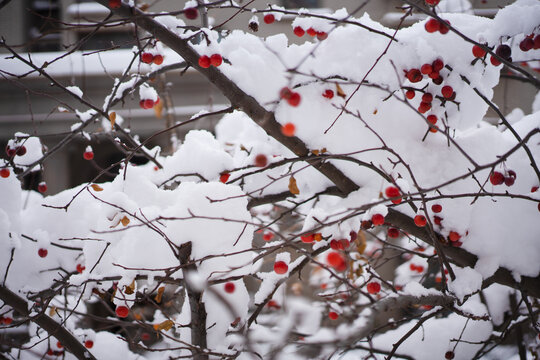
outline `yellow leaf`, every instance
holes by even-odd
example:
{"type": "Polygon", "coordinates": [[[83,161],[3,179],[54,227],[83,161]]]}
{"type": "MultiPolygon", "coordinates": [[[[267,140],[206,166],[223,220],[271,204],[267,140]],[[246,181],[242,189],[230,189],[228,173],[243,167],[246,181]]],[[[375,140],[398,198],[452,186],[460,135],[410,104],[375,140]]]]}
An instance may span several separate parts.
{"type": "Polygon", "coordinates": [[[51,316],[51,317],[55,315],[56,313],[57,315],[57,308],[54,306],[52,306],[49,311],[49,316],[51,316]]]}
{"type": "Polygon", "coordinates": [[[161,303],[163,294],[165,289],[165,287],[159,287],[158,290],[157,294],[154,299],[157,303],[161,303]]]}
{"type": "Polygon", "coordinates": [[[363,254],[367,246],[366,237],[363,231],[359,231],[358,234],[358,236],[356,240],[357,244],[357,250],[359,254],[363,254]]]}
{"type": "Polygon", "coordinates": [[[124,289],[125,294],[126,294],[130,295],[134,293],[135,287],[135,282],[133,279],[133,281],[129,286],[125,286],[124,289]]]}
{"type": "Polygon", "coordinates": [[[175,323],[171,320],[166,320],[158,324],[153,325],[154,329],[157,331],[163,331],[161,330],[167,331],[171,329],[174,324],[175,323]]]}
{"type": "Polygon", "coordinates": [[[336,91],[337,95],[343,98],[347,97],[346,96],[345,92],[343,90],[337,82],[336,85],[336,91]]]}
{"type": "Polygon", "coordinates": [[[322,234],[320,233],[315,233],[314,236],[314,240],[318,242],[322,240],[322,234]]]}
{"type": "Polygon", "coordinates": [[[157,119],[161,119],[162,117],[163,104],[163,100],[160,100],[158,104],[154,105],[153,109],[156,117],[157,119]]]}
{"type": "Polygon", "coordinates": [[[298,195],[300,192],[297,186],[296,180],[292,175],[289,180],[289,183],[288,188],[291,193],[295,195],[298,195]]]}
{"type": "Polygon", "coordinates": [[[116,113],[115,112],[111,112],[109,115],[110,125],[111,123],[111,128],[114,129],[116,117],[116,113]]]}
{"type": "Polygon", "coordinates": [[[313,150],[311,152],[315,155],[317,155],[321,152],[318,150],[313,150]]]}
{"type": "Polygon", "coordinates": [[[92,184],[91,187],[92,187],[94,191],[99,192],[99,191],[103,191],[103,188],[96,184],[92,184]]]}
{"type": "Polygon", "coordinates": [[[129,218],[125,216],[121,219],[121,222],[123,226],[127,226],[130,222],[129,218]]]}

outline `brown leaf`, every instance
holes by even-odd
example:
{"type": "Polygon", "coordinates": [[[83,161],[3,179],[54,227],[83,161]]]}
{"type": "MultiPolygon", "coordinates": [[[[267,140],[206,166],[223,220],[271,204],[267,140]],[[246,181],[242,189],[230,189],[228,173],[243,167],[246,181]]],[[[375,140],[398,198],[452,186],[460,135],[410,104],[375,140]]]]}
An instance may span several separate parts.
{"type": "Polygon", "coordinates": [[[313,150],[311,152],[315,155],[317,155],[321,152],[318,150],[313,150]]]}
{"type": "Polygon", "coordinates": [[[162,99],[160,102],[155,105],[154,105],[153,109],[156,117],[157,119],[161,119],[162,118],[163,104],[164,101],[162,99]]]}
{"type": "Polygon", "coordinates": [[[336,83],[336,91],[337,95],[343,98],[346,98],[346,94],[345,93],[338,83],[336,83]]]}
{"type": "Polygon", "coordinates": [[[359,254],[363,254],[365,250],[367,245],[365,233],[363,231],[359,231],[358,234],[358,236],[356,240],[357,246],[357,250],[359,254]]]}
{"type": "Polygon", "coordinates": [[[153,326],[156,331],[163,331],[161,330],[167,331],[171,329],[174,324],[175,323],[171,320],[166,320],[158,324],[154,324],[153,326]]]}
{"type": "Polygon", "coordinates": [[[378,111],[376,108],[373,112],[374,115],[376,115],[378,111]]]}
{"type": "Polygon", "coordinates": [[[130,295],[134,293],[135,287],[135,282],[133,279],[133,282],[128,286],[124,286],[124,290],[125,294],[126,294],[130,295]]]}
{"type": "Polygon", "coordinates": [[[129,218],[126,216],[125,216],[120,220],[123,226],[127,226],[130,222],[129,218]]]}
{"type": "Polygon", "coordinates": [[[161,303],[163,294],[165,289],[163,286],[158,288],[157,294],[154,299],[157,303],[161,303]]]}
{"type": "Polygon", "coordinates": [[[51,306],[50,310],[49,311],[49,316],[51,316],[51,317],[55,315],[56,313],[57,315],[57,308],[55,306],[51,306]]]}
{"type": "Polygon", "coordinates": [[[296,180],[292,175],[289,180],[289,183],[288,188],[291,193],[295,195],[298,195],[300,192],[297,186],[296,180]]]}
{"type": "Polygon", "coordinates": [[[322,240],[322,234],[320,233],[315,233],[314,236],[314,240],[318,242],[322,240]]]}
{"type": "Polygon", "coordinates": [[[116,113],[115,112],[111,112],[110,114],[109,112],[109,117],[111,128],[112,129],[114,129],[116,117],[116,113]]]}
{"type": "Polygon", "coordinates": [[[99,192],[99,191],[103,191],[103,188],[96,184],[91,184],[91,188],[92,187],[94,191],[99,192]]]}

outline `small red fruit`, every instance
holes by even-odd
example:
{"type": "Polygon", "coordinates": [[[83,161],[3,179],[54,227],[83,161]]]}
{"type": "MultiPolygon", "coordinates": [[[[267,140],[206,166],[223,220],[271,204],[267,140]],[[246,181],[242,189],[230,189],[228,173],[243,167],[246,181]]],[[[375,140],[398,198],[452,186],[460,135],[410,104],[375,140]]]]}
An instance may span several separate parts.
{"type": "Polygon", "coordinates": [[[6,168],[2,168],[1,170],[0,168],[0,177],[4,178],[8,178],[10,175],[10,170],[6,168]]]}
{"type": "Polygon", "coordinates": [[[371,219],[372,224],[376,226],[384,224],[384,216],[381,214],[374,214],[371,219]]]}
{"type": "MultiPolygon", "coordinates": [[[[94,153],[91,151],[85,151],[83,154],[83,158],[86,160],[92,160],[94,157],[94,153]]],[[[142,99],[141,101],[143,101],[142,99]]]]}
{"type": "Polygon", "coordinates": [[[141,61],[147,64],[151,64],[152,63],[154,58],[152,54],[147,52],[143,52],[141,56],[141,61]]]}
{"type": "MultiPolygon", "coordinates": [[[[432,82],[437,85],[438,85],[442,84],[443,80],[444,79],[440,76],[439,76],[435,78],[432,78],[432,82]]],[[[437,74],[438,76],[438,73],[434,73],[430,74],[430,77],[432,77],[432,75],[437,74]]]]}
{"type": "Polygon", "coordinates": [[[164,59],[162,55],[157,55],[153,57],[153,63],[157,65],[161,65],[162,64],[164,59]]]}
{"type": "Polygon", "coordinates": [[[453,93],[454,93],[453,88],[451,86],[445,85],[447,86],[443,86],[441,90],[442,95],[447,99],[451,98],[453,93]]]}
{"type": "Polygon", "coordinates": [[[534,39],[534,44],[533,48],[536,49],[540,49],[540,34],[538,35],[536,35],[534,39]]]}
{"type": "Polygon", "coordinates": [[[415,225],[419,227],[423,227],[427,224],[427,220],[426,220],[425,216],[421,215],[416,215],[414,218],[415,225]]]}
{"type": "Polygon", "coordinates": [[[510,177],[505,177],[504,182],[506,186],[511,186],[515,183],[515,179],[516,178],[508,176],[510,177]]]}
{"type": "Polygon", "coordinates": [[[22,156],[26,154],[27,150],[25,146],[23,145],[16,147],[16,155],[18,156],[22,156]]]}
{"type": "Polygon", "coordinates": [[[381,289],[381,287],[380,283],[374,281],[368,283],[366,288],[367,288],[368,293],[373,294],[371,295],[379,293],[381,289]]]}
{"type": "Polygon", "coordinates": [[[129,314],[129,308],[125,306],[117,306],[115,311],[117,316],[120,318],[126,318],[129,314]]]}
{"type": "Polygon", "coordinates": [[[338,271],[344,271],[346,268],[346,263],[344,258],[340,253],[333,251],[327,254],[327,261],[329,265],[336,269],[338,271]]]}
{"type": "Polygon", "coordinates": [[[325,90],[322,96],[326,98],[331,99],[334,97],[334,92],[332,90],[328,89],[326,90],[325,90]]]}
{"type": "Polygon", "coordinates": [[[226,172],[224,172],[220,174],[220,182],[224,183],[228,183],[226,182],[228,181],[230,177],[230,173],[226,172]]]}
{"type": "Polygon", "coordinates": [[[219,54],[212,54],[210,58],[211,65],[217,67],[221,65],[223,61],[222,56],[219,54]]]}
{"type": "Polygon", "coordinates": [[[519,45],[520,49],[525,52],[526,52],[530,50],[534,47],[534,41],[532,38],[528,37],[527,37],[521,41],[519,45]]]}
{"type": "Polygon", "coordinates": [[[306,31],[308,35],[313,37],[317,35],[317,31],[311,27],[306,31]]]}
{"type": "Polygon", "coordinates": [[[305,33],[304,29],[302,27],[298,26],[296,26],[293,30],[294,34],[299,37],[302,37],[305,33]]]}
{"type": "Polygon", "coordinates": [[[295,125],[291,123],[285,123],[281,128],[281,130],[282,134],[288,137],[290,137],[294,136],[295,132],[295,125]]]}
{"type": "Polygon", "coordinates": [[[434,125],[436,124],[438,119],[436,115],[431,114],[427,116],[427,120],[430,124],[434,125]]]}
{"type": "Polygon", "coordinates": [[[444,22],[440,23],[439,26],[439,32],[444,35],[445,34],[449,32],[449,27],[447,26],[451,24],[450,23],[448,20],[444,20],[444,22]]]}
{"type": "Polygon", "coordinates": [[[496,57],[492,56],[490,56],[490,61],[493,66],[499,66],[501,63],[496,57]]]}
{"type": "Polygon", "coordinates": [[[63,347],[62,343],[59,341],[58,341],[56,345],[57,345],[57,348],[62,349],[63,347]]]}
{"type": "Polygon", "coordinates": [[[420,82],[423,78],[423,77],[419,69],[412,69],[406,72],[406,76],[409,81],[413,83],[420,82]]]}
{"type": "Polygon", "coordinates": [[[401,195],[399,190],[397,187],[393,186],[388,186],[385,190],[385,194],[388,198],[392,198],[397,197],[401,195]]]}
{"type": "Polygon", "coordinates": [[[38,192],[43,193],[45,193],[47,190],[47,184],[44,182],[42,182],[38,184],[38,192]]]}
{"type": "Polygon", "coordinates": [[[421,113],[425,113],[429,110],[431,109],[431,103],[425,102],[421,102],[418,108],[418,111],[421,113]]]}
{"type": "Polygon", "coordinates": [[[331,310],[328,314],[328,316],[331,320],[335,320],[339,318],[339,316],[336,312],[332,311],[331,310]]]}
{"type": "Polygon", "coordinates": [[[14,148],[12,148],[8,146],[6,146],[6,150],[5,148],[6,153],[9,158],[13,158],[16,154],[16,149],[14,148]]]}
{"type": "Polygon", "coordinates": [[[430,93],[425,93],[424,95],[423,93],[422,100],[423,102],[430,103],[433,101],[433,95],[430,93]]]}
{"type": "Polygon", "coordinates": [[[274,263],[274,269],[275,273],[279,274],[283,274],[287,273],[288,269],[288,265],[283,261],[278,261],[274,263]]]}
{"type": "Polygon", "coordinates": [[[393,238],[398,238],[400,234],[400,231],[396,228],[388,228],[387,233],[388,237],[393,238]]]}
{"type": "Polygon", "coordinates": [[[318,40],[322,41],[328,38],[328,34],[326,32],[322,31],[321,32],[317,32],[317,34],[316,35],[318,40]]]}
{"type": "Polygon", "coordinates": [[[440,25],[439,21],[433,18],[430,18],[425,24],[425,30],[429,33],[433,33],[440,30],[440,25]]]}
{"type": "Polygon", "coordinates": [[[503,183],[504,181],[504,176],[502,173],[495,171],[490,175],[490,182],[494,185],[499,185],[503,183]]]}
{"type": "Polygon", "coordinates": [[[435,224],[440,226],[443,219],[444,218],[442,218],[438,216],[434,216],[434,222],[435,224]]]}
{"type": "Polygon", "coordinates": [[[433,61],[432,66],[432,71],[437,72],[437,73],[441,70],[442,70],[444,66],[444,62],[440,59],[437,59],[433,61]]]}
{"type": "Polygon", "coordinates": [[[531,188],[531,193],[532,193],[536,192],[539,188],[539,186],[534,186],[532,187],[531,188]]]}
{"type": "Polygon", "coordinates": [[[155,104],[153,100],[151,99],[145,99],[144,102],[144,107],[145,109],[149,109],[153,108],[154,104],[155,104]]]}
{"type": "Polygon", "coordinates": [[[496,49],[495,53],[500,57],[506,60],[511,61],[511,47],[505,44],[500,44],[496,49]]]}
{"type": "Polygon", "coordinates": [[[452,360],[450,359],[454,359],[454,352],[452,351],[447,351],[445,354],[445,359],[452,360]]]}
{"type": "Polygon", "coordinates": [[[305,243],[310,243],[314,242],[314,234],[305,234],[300,236],[302,242],[305,243]]]}
{"type": "Polygon", "coordinates": [[[271,241],[273,239],[274,235],[274,234],[270,232],[266,232],[268,233],[263,234],[263,240],[266,241],[271,241]]]}
{"type": "Polygon", "coordinates": [[[11,325],[13,321],[14,320],[10,317],[4,317],[3,320],[3,324],[7,325],[11,325]]]}
{"type": "Polygon", "coordinates": [[[450,231],[449,235],[448,237],[450,241],[455,242],[460,240],[461,239],[461,235],[460,234],[454,231],[450,231]]]}
{"type": "Polygon", "coordinates": [[[439,204],[435,204],[431,206],[432,211],[435,213],[440,213],[442,210],[442,205],[439,204]]]}
{"type": "Polygon", "coordinates": [[[114,9],[120,8],[121,6],[121,0],[109,0],[109,8],[114,9]]]}
{"type": "Polygon", "coordinates": [[[194,7],[190,7],[192,8],[188,8],[184,9],[184,14],[187,19],[192,20],[196,19],[198,16],[198,9],[194,7]]]}
{"type": "Polygon", "coordinates": [[[40,258],[45,258],[48,254],[48,250],[43,248],[40,248],[38,251],[38,256],[42,257],[40,258]]]}
{"type": "Polygon", "coordinates": [[[439,0],[425,0],[425,1],[427,5],[435,6],[441,1],[439,0]]]}
{"type": "Polygon", "coordinates": [[[288,104],[295,107],[299,105],[301,101],[301,99],[300,94],[296,92],[292,92],[291,96],[287,99],[288,104]]]}
{"type": "Polygon", "coordinates": [[[231,282],[226,282],[224,286],[224,289],[226,293],[233,293],[235,290],[235,284],[231,282]]]}
{"type": "Polygon", "coordinates": [[[433,72],[433,68],[431,64],[423,64],[420,69],[421,73],[425,75],[428,75],[433,72]]]}
{"type": "Polygon", "coordinates": [[[255,158],[255,166],[259,167],[263,167],[267,166],[267,162],[268,162],[266,155],[262,154],[258,154],[255,158]]]}
{"type": "Polygon", "coordinates": [[[411,90],[407,90],[405,94],[405,96],[409,99],[413,99],[415,96],[415,91],[411,90]]]}
{"type": "Polygon", "coordinates": [[[263,21],[267,24],[272,24],[275,20],[275,16],[272,14],[266,14],[263,19],[263,21]]]}
{"type": "Polygon", "coordinates": [[[77,264],[76,269],[77,272],[79,273],[83,273],[84,269],[85,271],[85,266],[84,266],[81,264],[77,264]]]}
{"type": "Polygon", "coordinates": [[[205,68],[209,68],[211,65],[211,58],[206,55],[202,55],[201,57],[200,55],[198,62],[200,67],[205,68]]]}
{"type": "Polygon", "coordinates": [[[479,46],[478,45],[474,45],[472,49],[472,51],[473,55],[477,58],[483,58],[486,54],[486,50],[485,50],[479,46]]]}
{"type": "Polygon", "coordinates": [[[84,346],[89,349],[93,347],[94,343],[92,340],[87,340],[84,342],[84,346]]]}

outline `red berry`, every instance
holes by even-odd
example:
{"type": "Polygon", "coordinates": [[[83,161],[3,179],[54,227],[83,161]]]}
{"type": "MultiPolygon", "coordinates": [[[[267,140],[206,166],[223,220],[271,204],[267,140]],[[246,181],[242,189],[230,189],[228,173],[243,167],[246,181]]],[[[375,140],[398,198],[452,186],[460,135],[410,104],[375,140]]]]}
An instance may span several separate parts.
{"type": "Polygon", "coordinates": [[[432,71],[437,72],[437,73],[441,70],[442,70],[444,66],[444,62],[440,59],[437,59],[433,61],[432,66],[432,71]]]}
{"type": "Polygon", "coordinates": [[[323,40],[327,39],[328,35],[326,32],[322,31],[321,32],[317,32],[317,34],[316,35],[318,40],[323,41],[323,40]]]}
{"type": "Polygon", "coordinates": [[[120,8],[121,6],[121,0],[109,0],[109,8],[114,9],[120,8]]]}
{"type": "Polygon", "coordinates": [[[506,186],[511,186],[515,183],[515,179],[516,178],[508,176],[510,177],[504,177],[504,182],[506,186]]]}
{"type": "Polygon", "coordinates": [[[115,311],[117,316],[121,318],[126,318],[129,314],[129,308],[125,306],[117,306],[115,311]]]}
{"type": "Polygon", "coordinates": [[[298,26],[296,26],[293,30],[294,34],[299,37],[302,37],[305,33],[304,29],[302,27],[298,26]]]}
{"type": "Polygon", "coordinates": [[[145,109],[144,104],[145,104],[144,100],[140,100],[139,104],[142,109],[145,109]]]}
{"type": "Polygon", "coordinates": [[[431,109],[431,103],[425,102],[421,102],[418,108],[418,111],[421,113],[425,113],[429,110],[431,109]]]}
{"type": "Polygon", "coordinates": [[[43,193],[45,193],[47,190],[47,184],[44,182],[42,182],[38,184],[38,192],[43,193]]]}
{"type": "Polygon", "coordinates": [[[538,35],[536,35],[534,39],[534,44],[533,48],[536,49],[540,49],[540,34],[538,35]]]}
{"type": "Polygon", "coordinates": [[[293,92],[290,97],[287,101],[289,104],[290,105],[295,107],[299,105],[301,100],[300,94],[296,92],[293,92]]]}
{"type": "Polygon", "coordinates": [[[290,137],[294,136],[295,132],[295,125],[291,123],[287,123],[281,127],[281,130],[282,134],[288,137],[290,137]]]}
{"type": "Polygon", "coordinates": [[[425,1],[427,5],[435,6],[441,1],[439,0],[425,0],[425,1]]]}
{"type": "Polygon", "coordinates": [[[152,63],[154,58],[152,54],[147,52],[143,52],[141,56],[141,61],[147,64],[151,64],[152,63]]]}
{"type": "Polygon", "coordinates": [[[162,55],[157,55],[153,57],[153,63],[157,65],[161,65],[162,64],[164,59],[162,55]]]}
{"type": "Polygon", "coordinates": [[[424,267],[422,265],[418,265],[417,267],[416,265],[416,270],[418,273],[422,273],[424,271],[424,267]]]}
{"type": "Polygon", "coordinates": [[[154,104],[155,104],[153,100],[149,99],[145,99],[144,102],[144,107],[145,109],[149,109],[153,108],[154,104]]]}
{"type": "Polygon", "coordinates": [[[400,234],[400,231],[396,228],[388,228],[387,233],[388,237],[393,238],[398,238],[400,234]]]}
{"type": "Polygon", "coordinates": [[[85,266],[84,266],[81,264],[77,264],[76,269],[77,272],[79,273],[83,273],[84,269],[85,271],[85,266]]]}
{"type": "Polygon", "coordinates": [[[3,323],[6,325],[8,325],[12,324],[13,320],[11,317],[4,317],[3,319],[3,323]]]}
{"type": "Polygon", "coordinates": [[[438,119],[436,115],[431,114],[427,116],[427,120],[430,124],[434,125],[436,124],[438,119]]]}
{"type": "Polygon", "coordinates": [[[490,61],[493,66],[499,66],[501,63],[496,57],[492,56],[490,56],[490,61]]]}
{"type": "Polygon", "coordinates": [[[258,154],[255,158],[255,166],[259,167],[263,167],[267,166],[267,161],[268,163],[267,157],[263,154],[258,154]]]}
{"type": "Polygon", "coordinates": [[[18,156],[22,156],[26,154],[27,150],[25,146],[23,145],[16,147],[16,155],[18,156]]]}
{"type": "Polygon", "coordinates": [[[211,65],[211,58],[206,55],[202,55],[201,57],[200,55],[198,62],[200,67],[205,68],[209,68],[211,65]]]}
{"type": "Polygon", "coordinates": [[[433,99],[433,95],[430,93],[424,93],[422,97],[422,101],[427,103],[431,103],[433,99]]]}
{"type": "Polygon", "coordinates": [[[446,25],[450,25],[450,22],[448,20],[444,20],[444,22],[440,23],[439,26],[439,31],[441,34],[445,34],[449,32],[449,27],[446,25]]]}
{"type": "Polygon", "coordinates": [[[536,192],[539,188],[539,186],[534,186],[532,187],[531,188],[531,193],[532,193],[536,192]]]}
{"type": "Polygon", "coordinates": [[[439,21],[433,18],[430,18],[425,24],[425,30],[429,33],[433,33],[440,30],[440,25],[439,21]]]}
{"type": "Polygon", "coordinates": [[[51,356],[55,354],[54,353],[52,349],[48,349],[47,354],[47,355],[51,356]]]}
{"type": "MultiPolygon", "coordinates": [[[[432,79],[432,82],[437,85],[438,85],[442,84],[443,80],[444,79],[440,76],[437,77],[432,79]]],[[[429,75],[431,76],[430,77],[435,74],[437,73],[433,73],[429,75]]]]}
{"type": "Polygon", "coordinates": [[[0,177],[5,178],[9,177],[10,175],[10,170],[6,168],[2,168],[1,170],[0,168],[0,177]]]}
{"type": "Polygon", "coordinates": [[[409,99],[413,99],[415,96],[415,91],[411,90],[407,90],[405,94],[405,96],[409,99]]]}
{"type": "Polygon", "coordinates": [[[9,158],[13,158],[16,154],[16,149],[14,148],[12,148],[8,146],[6,146],[6,150],[5,148],[6,153],[9,158]]]}
{"type": "Polygon", "coordinates": [[[410,263],[409,267],[411,271],[415,271],[417,270],[417,266],[415,264],[411,263],[410,263]]]}
{"type": "Polygon", "coordinates": [[[454,242],[459,241],[461,237],[458,233],[454,231],[450,231],[449,235],[448,237],[450,241],[454,242]]]}
{"type": "Polygon", "coordinates": [[[317,31],[311,27],[305,32],[310,36],[312,36],[312,37],[317,35],[317,31]]]}
{"type": "Polygon", "coordinates": [[[268,233],[263,234],[263,240],[266,241],[271,241],[273,239],[274,235],[274,234],[270,232],[266,232],[268,233]]]}
{"type": "Polygon", "coordinates": [[[473,55],[477,58],[483,58],[486,54],[486,50],[485,50],[479,46],[478,45],[474,45],[472,49],[472,51],[473,55]]]}
{"type": "Polygon", "coordinates": [[[421,215],[416,215],[414,218],[415,225],[419,227],[423,227],[427,224],[427,220],[426,220],[425,216],[421,215]]]}
{"type": "Polygon", "coordinates": [[[275,273],[279,274],[283,274],[287,273],[288,269],[288,265],[283,261],[278,261],[274,263],[274,269],[275,273]]]}
{"type": "Polygon", "coordinates": [[[84,342],[84,346],[89,349],[93,347],[94,343],[92,340],[87,340],[84,342]]]}
{"type": "Polygon", "coordinates": [[[490,175],[490,182],[494,185],[499,185],[503,183],[504,181],[504,176],[502,173],[495,171],[490,175]]]}
{"type": "Polygon", "coordinates": [[[530,50],[534,47],[534,40],[531,38],[527,37],[521,41],[519,45],[520,49],[525,52],[529,51],[530,50]]]}
{"type": "Polygon", "coordinates": [[[210,58],[211,65],[217,67],[221,65],[223,61],[222,56],[219,54],[212,54],[210,58]]]}
{"type": "Polygon", "coordinates": [[[328,89],[326,90],[325,90],[322,96],[326,98],[331,99],[334,97],[334,92],[332,90],[328,89]]]}
{"type": "Polygon", "coordinates": [[[348,249],[350,246],[350,241],[346,239],[341,239],[337,241],[340,243],[340,248],[343,250],[348,249]]]}
{"type": "Polygon", "coordinates": [[[288,87],[283,87],[280,91],[280,98],[285,99],[290,99],[293,93],[288,87]]]}
{"type": "Polygon", "coordinates": [[[226,293],[233,293],[235,290],[235,284],[231,282],[226,282],[224,286],[224,289],[226,293]]]}
{"type": "Polygon", "coordinates": [[[442,205],[439,204],[435,204],[431,206],[432,211],[435,213],[440,213],[442,210],[442,205]]]}
{"type": "Polygon", "coordinates": [[[447,351],[445,354],[445,359],[452,360],[450,359],[454,359],[454,352],[452,351],[447,351]]]}
{"type": "Polygon", "coordinates": [[[226,172],[224,172],[220,174],[220,182],[224,183],[228,183],[227,182],[230,177],[230,173],[226,172]]]}
{"type": "Polygon", "coordinates": [[[314,234],[307,234],[305,235],[301,235],[300,237],[302,242],[305,243],[310,243],[314,242],[314,234]]]}
{"type": "Polygon", "coordinates": [[[397,187],[393,186],[390,186],[386,188],[385,191],[386,196],[389,198],[397,197],[401,195],[399,190],[397,187]]]}
{"type": "Polygon", "coordinates": [[[41,258],[45,258],[48,254],[48,250],[43,248],[41,248],[38,250],[38,254],[41,258]]]}
{"type": "Polygon", "coordinates": [[[406,76],[410,82],[414,83],[419,82],[423,79],[423,77],[419,69],[412,69],[406,72],[406,76]]]}
{"type": "Polygon", "coordinates": [[[506,60],[510,60],[511,56],[511,49],[508,45],[504,44],[502,44],[498,46],[496,50],[496,54],[500,57],[506,60]]]}
{"type": "Polygon", "coordinates": [[[442,218],[438,216],[434,216],[434,222],[435,224],[440,226],[443,219],[442,218]]]}
{"type": "Polygon", "coordinates": [[[516,172],[512,170],[508,170],[508,176],[515,179],[517,176],[516,172]]]}
{"type": "Polygon", "coordinates": [[[86,160],[92,160],[94,157],[94,153],[91,151],[85,151],[83,154],[83,158],[86,160]]]}
{"type": "Polygon", "coordinates": [[[58,340],[57,344],[56,344],[59,349],[62,349],[63,347],[62,343],[59,341],[58,340]]]}
{"type": "Polygon", "coordinates": [[[275,20],[275,16],[272,14],[266,14],[263,19],[263,20],[266,24],[270,24],[274,22],[275,20]]]}
{"type": "Polygon", "coordinates": [[[384,224],[384,216],[381,214],[374,214],[371,219],[372,224],[376,226],[384,224]]]}
{"type": "Polygon", "coordinates": [[[452,87],[447,85],[442,87],[441,92],[444,97],[448,99],[451,97],[454,92],[452,87]]]}
{"type": "Polygon", "coordinates": [[[346,269],[346,263],[344,258],[340,253],[333,251],[329,253],[328,252],[327,259],[328,264],[334,268],[339,271],[342,271],[346,269]]]}
{"type": "Polygon", "coordinates": [[[433,73],[433,68],[431,64],[423,64],[420,69],[421,73],[427,75],[429,75],[432,71],[433,73]]]}
{"type": "Polygon", "coordinates": [[[366,288],[367,288],[368,293],[372,294],[376,294],[380,292],[381,288],[381,287],[380,283],[374,281],[368,283],[366,288]]]}
{"type": "Polygon", "coordinates": [[[198,16],[198,9],[194,7],[190,8],[188,8],[184,9],[184,14],[187,19],[192,20],[196,19],[198,16]]]}
{"type": "Polygon", "coordinates": [[[328,316],[331,320],[335,320],[339,318],[339,316],[336,312],[332,311],[331,310],[328,314],[328,316]]]}

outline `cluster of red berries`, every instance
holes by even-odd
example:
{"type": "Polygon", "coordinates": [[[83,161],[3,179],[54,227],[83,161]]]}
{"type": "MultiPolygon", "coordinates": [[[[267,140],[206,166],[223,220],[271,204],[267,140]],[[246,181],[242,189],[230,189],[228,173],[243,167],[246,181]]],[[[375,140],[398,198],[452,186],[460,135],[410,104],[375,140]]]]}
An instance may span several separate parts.
{"type": "Polygon", "coordinates": [[[317,39],[322,40],[320,41],[325,40],[328,36],[327,32],[321,31],[317,31],[312,27],[311,27],[306,30],[304,30],[301,26],[297,26],[295,27],[294,27],[293,31],[296,36],[301,37],[306,33],[310,36],[313,37],[317,36],[317,39]]]}
{"type": "MultiPolygon", "coordinates": [[[[510,46],[504,44],[500,44],[495,50],[496,55],[505,60],[511,62],[512,60],[511,56],[512,54],[510,46]]],[[[482,47],[478,45],[474,45],[472,49],[473,56],[480,59],[484,59],[487,53],[487,51],[482,47]]],[[[490,60],[491,64],[498,67],[501,63],[497,57],[490,56],[490,60]]],[[[483,45],[487,47],[487,44],[483,45]]]]}
{"type": "Polygon", "coordinates": [[[420,265],[417,265],[413,263],[412,262],[409,266],[410,270],[413,271],[420,273],[423,273],[424,269],[424,266],[420,265]]]}
{"type": "Polygon", "coordinates": [[[27,150],[25,146],[23,145],[18,145],[13,147],[9,145],[7,145],[5,150],[8,157],[11,158],[15,157],[16,156],[22,156],[26,154],[27,152],[27,150]]]}
{"type": "Polygon", "coordinates": [[[223,61],[223,57],[219,54],[214,54],[210,56],[204,55],[203,55],[199,57],[198,62],[199,66],[203,68],[208,68],[211,66],[217,67],[221,65],[223,61]]]}
{"type": "Polygon", "coordinates": [[[288,270],[288,266],[286,262],[282,261],[276,261],[274,264],[274,272],[281,275],[287,273],[288,270]]]}
{"type": "Polygon", "coordinates": [[[451,24],[448,20],[444,20],[444,23],[439,21],[434,18],[430,18],[425,24],[425,30],[429,33],[433,33],[438,31],[442,34],[445,34],[449,32],[449,27],[447,26],[451,24]]]}
{"type": "Polygon", "coordinates": [[[4,316],[0,317],[0,325],[10,325],[13,321],[14,320],[10,317],[2,317],[4,316]]]}
{"type": "Polygon", "coordinates": [[[540,34],[539,34],[535,36],[535,34],[532,34],[528,35],[520,42],[519,47],[523,52],[527,52],[533,49],[540,49],[540,34]]]}
{"type": "Polygon", "coordinates": [[[507,186],[512,186],[515,182],[515,180],[517,176],[516,172],[512,170],[506,170],[504,176],[501,172],[495,171],[493,171],[490,175],[490,182],[494,185],[500,185],[504,183],[507,186]]]}
{"type": "Polygon", "coordinates": [[[285,100],[289,103],[288,104],[295,107],[299,105],[301,101],[301,97],[299,93],[292,91],[289,87],[285,87],[281,89],[280,94],[280,98],[285,100]]]}
{"type": "Polygon", "coordinates": [[[192,20],[196,19],[198,16],[198,9],[195,7],[192,7],[184,9],[184,15],[187,19],[192,20]]]}
{"type": "Polygon", "coordinates": [[[156,101],[155,101],[151,99],[141,99],[139,103],[140,107],[143,109],[151,109],[160,102],[160,98],[158,96],[156,101]]]}
{"type": "Polygon", "coordinates": [[[385,189],[385,194],[387,198],[391,199],[392,203],[396,204],[400,204],[402,200],[402,196],[399,189],[397,187],[393,186],[390,186],[385,189]]]}
{"type": "Polygon", "coordinates": [[[121,6],[121,0],[109,0],[109,8],[114,9],[120,8],[121,6]]]}
{"type": "Polygon", "coordinates": [[[307,233],[309,234],[301,235],[300,237],[302,242],[305,243],[312,243],[315,241],[321,241],[322,239],[322,234],[320,233],[307,233]]]}
{"type": "Polygon", "coordinates": [[[338,240],[334,239],[330,241],[330,245],[331,249],[336,250],[345,250],[349,248],[350,246],[350,241],[346,239],[340,239],[338,240]]]}
{"type": "Polygon", "coordinates": [[[163,56],[164,55],[157,54],[155,55],[149,52],[143,52],[141,55],[141,61],[144,63],[148,64],[152,64],[153,63],[157,65],[161,65],[162,64],[164,59],[163,56]]]}

